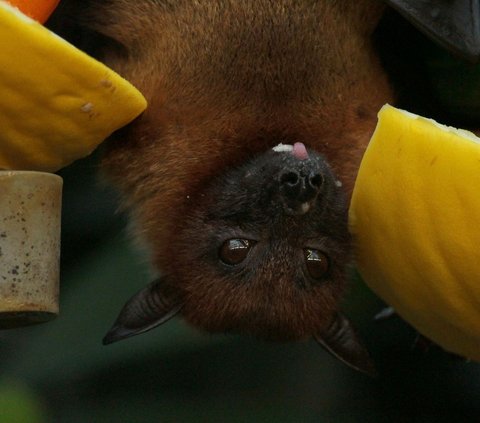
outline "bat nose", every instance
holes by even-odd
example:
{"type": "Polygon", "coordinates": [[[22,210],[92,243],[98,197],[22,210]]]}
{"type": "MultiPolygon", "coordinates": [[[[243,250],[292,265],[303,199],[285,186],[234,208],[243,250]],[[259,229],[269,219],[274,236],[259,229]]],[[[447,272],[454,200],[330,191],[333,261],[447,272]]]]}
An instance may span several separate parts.
{"type": "Polygon", "coordinates": [[[291,168],[282,171],[279,178],[280,186],[280,191],[287,214],[304,214],[310,210],[324,183],[324,177],[318,170],[299,170],[291,168]]]}

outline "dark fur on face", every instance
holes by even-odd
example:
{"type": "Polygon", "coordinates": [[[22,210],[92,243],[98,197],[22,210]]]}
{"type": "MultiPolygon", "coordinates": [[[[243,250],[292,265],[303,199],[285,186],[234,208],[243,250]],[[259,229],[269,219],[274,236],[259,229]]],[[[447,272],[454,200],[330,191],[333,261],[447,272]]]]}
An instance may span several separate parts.
{"type": "MultiPolygon", "coordinates": [[[[379,0],[320,0],[316,1],[274,0],[139,0],[76,2],[87,26],[105,37],[107,48],[101,53],[104,61],[141,89],[150,104],[143,116],[111,138],[104,161],[105,172],[124,194],[124,202],[137,224],[138,234],[150,246],[154,265],[162,272],[162,279],[148,288],[139,298],[153,298],[150,309],[179,311],[191,323],[210,331],[240,331],[271,339],[297,339],[312,336],[325,340],[329,338],[355,338],[338,316],[338,302],[345,287],[345,267],[350,261],[346,211],[359,163],[376,123],[376,113],[383,104],[391,100],[391,90],[369,39],[384,9],[379,0]],[[289,144],[302,143],[309,149],[309,160],[320,161],[325,183],[314,207],[303,215],[290,215],[275,202],[269,189],[278,181],[269,172],[270,166],[281,168],[285,163],[266,152],[280,142],[289,144]],[[217,254],[227,239],[246,239],[253,242],[245,261],[235,267],[223,264],[217,254]],[[331,269],[321,281],[311,281],[305,266],[305,252],[307,248],[324,251],[331,269]],[[340,193],[334,178],[340,179],[344,195],[340,193]]],[[[138,323],[135,334],[154,326],[138,323]]],[[[166,319],[147,313],[156,324],[166,319]]],[[[352,363],[344,352],[332,351],[352,363]]],[[[141,310],[131,301],[130,308],[141,310]]]]}
{"type": "Polygon", "coordinates": [[[326,164],[320,156],[311,153],[308,159],[298,160],[290,153],[277,153],[270,151],[240,167],[229,171],[214,180],[205,190],[189,199],[193,205],[182,220],[169,246],[171,257],[165,270],[180,291],[184,305],[182,314],[188,321],[211,332],[235,332],[250,333],[266,339],[287,340],[306,338],[320,332],[327,326],[338,307],[337,303],[344,288],[345,264],[349,258],[350,246],[344,197],[326,164]],[[240,250],[249,251],[237,265],[222,260],[222,247],[230,240],[248,240],[248,246],[240,250]],[[307,254],[313,251],[321,255],[325,268],[324,273],[310,275],[307,254]],[[303,186],[302,175],[310,176],[310,186],[303,186]]]}

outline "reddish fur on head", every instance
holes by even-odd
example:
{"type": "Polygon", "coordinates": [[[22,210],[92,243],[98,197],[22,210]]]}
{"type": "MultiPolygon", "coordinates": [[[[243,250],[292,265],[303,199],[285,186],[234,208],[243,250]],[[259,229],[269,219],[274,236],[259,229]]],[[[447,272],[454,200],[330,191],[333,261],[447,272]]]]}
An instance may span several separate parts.
{"type": "Polygon", "coordinates": [[[390,87],[371,44],[370,36],[384,7],[377,0],[299,2],[295,0],[262,0],[193,2],[184,0],[131,2],[118,0],[97,13],[97,29],[121,43],[127,54],[107,56],[107,63],[139,87],[149,102],[149,108],[137,122],[119,134],[121,139],[110,141],[110,150],[104,162],[108,175],[124,190],[127,205],[135,204],[134,210],[141,233],[153,247],[155,262],[162,269],[167,258],[163,248],[175,233],[176,216],[181,217],[191,205],[188,196],[214,176],[281,142],[300,142],[324,155],[341,181],[347,194],[351,192],[361,157],[376,124],[376,114],[380,107],[392,98],[390,87]]]}

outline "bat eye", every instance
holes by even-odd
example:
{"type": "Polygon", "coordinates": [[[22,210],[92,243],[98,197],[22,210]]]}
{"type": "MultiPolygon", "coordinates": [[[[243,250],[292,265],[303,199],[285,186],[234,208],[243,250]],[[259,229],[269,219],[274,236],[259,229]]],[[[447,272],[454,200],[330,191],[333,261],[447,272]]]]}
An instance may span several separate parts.
{"type": "Polygon", "coordinates": [[[219,254],[220,259],[226,264],[231,265],[235,265],[239,264],[245,260],[254,242],[247,239],[229,239],[223,243],[220,249],[219,254]]]}
{"type": "Polygon", "coordinates": [[[316,279],[320,279],[325,276],[329,268],[329,262],[327,257],[324,253],[319,250],[313,249],[304,249],[305,256],[306,266],[309,273],[312,278],[316,279]]]}

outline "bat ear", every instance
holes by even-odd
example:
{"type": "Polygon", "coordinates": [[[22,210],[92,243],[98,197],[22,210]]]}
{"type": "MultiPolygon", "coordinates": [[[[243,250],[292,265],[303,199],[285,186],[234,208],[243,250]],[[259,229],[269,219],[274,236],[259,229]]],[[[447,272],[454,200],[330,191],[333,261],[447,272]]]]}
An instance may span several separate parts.
{"type": "Polygon", "coordinates": [[[440,45],[463,58],[474,62],[480,60],[480,4],[478,0],[443,1],[435,0],[385,0],[387,4],[394,8],[410,22],[440,45]]]}
{"type": "Polygon", "coordinates": [[[173,317],[181,310],[182,304],[177,295],[165,283],[163,278],[153,282],[138,292],[125,304],[116,320],[114,324],[103,339],[103,344],[105,345],[136,335],[143,333],[156,327],[164,323],[173,317]]]}
{"type": "Polygon", "coordinates": [[[349,320],[343,314],[338,313],[325,331],[319,335],[314,336],[315,340],[328,352],[341,361],[350,367],[365,373],[371,376],[376,376],[376,371],[374,365],[367,350],[364,346],[349,320]]]}

